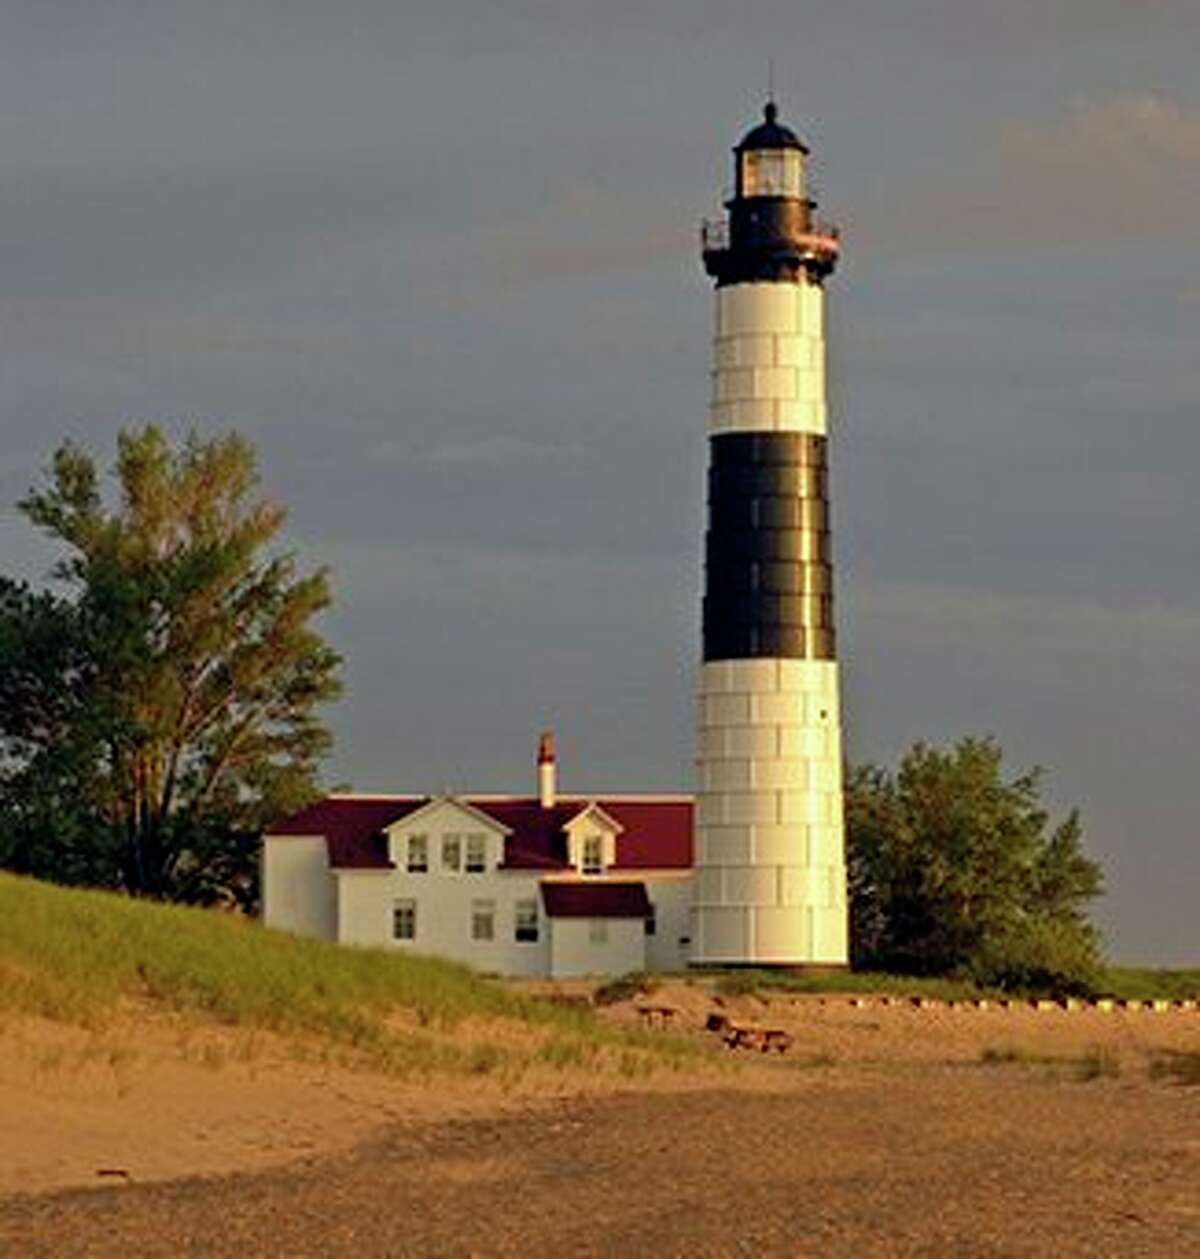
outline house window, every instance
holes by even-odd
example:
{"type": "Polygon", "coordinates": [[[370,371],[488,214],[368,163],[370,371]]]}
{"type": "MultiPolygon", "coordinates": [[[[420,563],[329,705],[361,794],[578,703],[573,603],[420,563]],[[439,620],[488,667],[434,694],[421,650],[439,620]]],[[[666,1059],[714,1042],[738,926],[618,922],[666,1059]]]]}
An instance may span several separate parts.
{"type": "Polygon", "coordinates": [[[652,902],[644,921],[645,934],[648,938],[656,935],[656,908],[652,902]]]}
{"type": "Polygon", "coordinates": [[[520,900],[515,903],[515,941],[520,942],[537,942],[539,937],[538,903],[535,899],[520,900]]]}
{"type": "Polygon", "coordinates": [[[599,875],[603,873],[603,847],[601,835],[589,835],[584,838],[581,868],[584,875],[599,875]]]}
{"type": "Polygon", "coordinates": [[[606,944],[608,941],[608,924],[606,919],[591,919],[589,922],[589,942],[593,944],[606,944]]]}
{"type": "Polygon", "coordinates": [[[475,941],[492,941],[494,937],[495,913],[495,902],[491,900],[474,900],[471,906],[471,938],[475,941]]]}
{"type": "Polygon", "coordinates": [[[443,836],[441,849],[442,867],[443,871],[459,873],[462,866],[462,843],[461,836],[457,834],[448,834],[443,836]]]}
{"type": "Polygon", "coordinates": [[[421,834],[416,834],[408,836],[407,864],[407,871],[411,873],[425,873],[428,869],[428,836],[421,834]]]}
{"type": "Polygon", "coordinates": [[[393,906],[393,938],[397,940],[416,940],[416,923],[417,903],[414,899],[396,900],[393,906]]]}
{"type": "Polygon", "coordinates": [[[483,873],[486,869],[486,837],[481,834],[467,834],[466,839],[466,852],[465,869],[467,873],[483,873]]]}

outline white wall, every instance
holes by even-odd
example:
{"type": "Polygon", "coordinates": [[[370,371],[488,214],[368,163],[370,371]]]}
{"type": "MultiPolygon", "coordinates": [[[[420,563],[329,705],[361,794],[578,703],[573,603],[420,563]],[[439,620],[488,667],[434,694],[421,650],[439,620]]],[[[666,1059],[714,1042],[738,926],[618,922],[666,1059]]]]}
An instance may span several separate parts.
{"type": "Polygon", "coordinates": [[[605,919],[607,939],[603,944],[591,940],[591,920],[580,918],[557,918],[551,920],[550,945],[550,974],[554,979],[588,975],[617,975],[644,970],[646,957],[644,924],[642,919],[605,919]]]}
{"type": "Polygon", "coordinates": [[[691,871],[675,871],[653,872],[642,872],[648,895],[656,910],[655,934],[645,938],[645,970],[676,973],[686,968],[691,957],[691,917],[693,877],[691,871]]]}
{"type": "Polygon", "coordinates": [[[326,840],[320,836],[268,836],[264,837],[261,856],[262,922],[267,926],[328,940],[337,939],[337,911],[335,882],[328,868],[326,840]]]}
{"type": "Polygon", "coordinates": [[[338,942],[346,944],[381,947],[387,946],[391,941],[393,896],[390,891],[394,872],[387,870],[363,869],[340,869],[334,871],[337,892],[338,918],[338,942]]]}
{"type": "Polygon", "coordinates": [[[341,941],[440,956],[467,964],[484,972],[535,977],[549,973],[548,923],[543,911],[536,874],[494,871],[477,875],[441,875],[434,865],[427,874],[410,874],[405,871],[337,871],[341,941]],[[515,938],[515,909],[519,900],[536,901],[539,915],[539,939],[535,942],[518,942],[515,938]],[[409,941],[393,939],[393,906],[397,899],[411,899],[417,902],[416,939],[409,941]],[[472,904],[480,899],[494,902],[494,937],[491,942],[472,940],[472,904]]]}
{"type": "Polygon", "coordinates": [[[848,961],[838,675],[836,661],[762,660],[708,662],[701,667],[699,787],[696,810],[695,936],[692,960],[698,963],[745,962],[842,965],[848,961]]]}

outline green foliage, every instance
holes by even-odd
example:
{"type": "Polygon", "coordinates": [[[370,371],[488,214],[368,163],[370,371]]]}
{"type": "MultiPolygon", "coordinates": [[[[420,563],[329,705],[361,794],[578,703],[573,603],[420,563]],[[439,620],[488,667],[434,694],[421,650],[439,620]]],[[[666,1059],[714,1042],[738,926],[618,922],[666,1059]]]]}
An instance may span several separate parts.
{"type": "Polygon", "coordinates": [[[1097,988],[1100,994],[1128,1000],[1200,1000],[1200,969],[1162,969],[1117,967],[1106,968],[1097,988]]]}
{"type": "Polygon", "coordinates": [[[716,974],[714,988],[723,996],[749,996],[776,992],[812,995],[831,994],[919,997],[945,1001],[975,999],[993,992],[968,978],[958,979],[858,971],[807,972],[778,969],[739,968],[716,974]]]}
{"type": "Polygon", "coordinates": [[[770,972],[751,968],[747,969],[740,968],[720,974],[715,985],[716,991],[723,996],[746,996],[755,994],[764,987],[775,986],[770,972]]]}
{"type": "Polygon", "coordinates": [[[957,976],[1005,989],[1086,992],[1101,981],[1098,940],[1083,907],[1102,890],[1101,869],[1082,853],[1080,820],[1074,812],[1052,830],[1039,800],[1040,774],[1035,771],[1004,779],[1001,752],[994,740],[965,739],[948,751],[918,743],[904,756],[896,774],[869,764],[850,772],[846,796],[849,876],[855,965],[914,975],[957,976]]]}
{"type": "Polygon", "coordinates": [[[115,505],[106,505],[93,458],[69,442],[56,451],[47,484],[29,494],[20,505],[27,518],[62,546],[55,573],[63,595],[0,581],[0,864],[38,876],[196,902],[255,896],[253,835],[270,821],[313,798],[318,764],[331,742],[316,710],[338,693],[338,660],[310,624],[329,603],[328,574],[297,575],[292,556],[271,550],[284,523],[283,508],[258,496],[254,451],[236,434],[207,441],[194,434],[174,449],[159,429],[151,426],[119,435],[115,505]]]}

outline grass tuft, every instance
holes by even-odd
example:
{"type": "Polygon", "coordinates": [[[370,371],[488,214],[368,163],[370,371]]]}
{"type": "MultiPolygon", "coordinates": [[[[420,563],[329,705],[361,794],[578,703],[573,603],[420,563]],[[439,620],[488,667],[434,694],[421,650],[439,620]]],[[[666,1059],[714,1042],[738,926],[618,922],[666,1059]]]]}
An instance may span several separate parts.
{"type": "Polygon", "coordinates": [[[1157,1052],[1151,1057],[1149,1068],[1151,1078],[1189,1087],[1200,1086],[1200,1052],[1163,1050],[1157,1052]]]}
{"type": "Polygon", "coordinates": [[[656,981],[644,972],[632,972],[602,984],[596,988],[592,998],[594,1005],[601,1007],[618,1003],[652,993],[657,986],[656,981]]]}
{"type": "Polygon", "coordinates": [[[1097,1045],[1088,1050],[1077,1062],[1076,1067],[1077,1078],[1085,1082],[1100,1079],[1118,1077],[1121,1073],[1121,1064],[1119,1055],[1109,1047],[1097,1045]]]}
{"type": "Polygon", "coordinates": [[[998,1065],[1025,1064],[1045,1061],[1045,1058],[1038,1058],[1028,1051],[1012,1045],[988,1046],[983,1049],[980,1056],[980,1061],[985,1065],[998,1065]]]}
{"type": "Polygon", "coordinates": [[[981,1064],[992,1066],[1012,1065],[1069,1068],[1077,1080],[1084,1082],[1107,1078],[1117,1078],[1121,1072],[1120,1056],[1108,1047],[1097,1045],[1090,1048],[1085,1054],[1076,1057],[1049,1055],[1015,1045],[987,1046],[980,1055],[981,1064]]]}

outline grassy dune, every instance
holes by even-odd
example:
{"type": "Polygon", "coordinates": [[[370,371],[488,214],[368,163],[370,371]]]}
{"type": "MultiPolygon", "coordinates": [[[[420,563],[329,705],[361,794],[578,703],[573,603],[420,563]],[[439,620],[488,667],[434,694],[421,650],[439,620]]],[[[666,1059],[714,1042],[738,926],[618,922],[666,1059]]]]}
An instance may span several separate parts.
{"type": "Polygon", "coordinates": [[[1104,983],[1105,995],[1132,1000],[1180,1000],[1200,998],[1200,969],[1167,969],[1112,967],[1106,972],[1104,983]]]}
{"type": "MultiPolygon", "coordinates": [[[[717,989],[728,994],[775,990],[815,994],[866,994],[906,997],[924,997],[942,1001],[967,1000],[983,997],[1046,997],[1056,995],[1050,991],[1038,989],[1009,991],[979,986],[970,981],[945,978],[926,978],[874,972],[840,972],[828,974],[812,974],[764,971],[745,969],[713,975],[717,989]]],[[[1200,999],[1200,970],[1111,967],[1104,971],[1092,995],[1134,1000],[1169,1000],[1200,999]]]]}
{"type": "Polygon", "coordinates": [[[99,1027],[134,1010],[147,1008],[199,1020],[331,1039],[368,1054],[377,1063],[401,1071],[411,1068],[489,1071],[506,1063],[544,1063],[551,1066],[610,1065],[629,1075],[692,1056],[688,1047],[670,1037],[619,1031],[597,1024],[590,1010],[564,1008],[513,992],[461,966],[442,960],[343,947],[265,929],[238,916],[140,901],[101,892],[73,890],[0,873],[0,1011],[99,1027]],[[453,1034],[466,1024],[477,1031],[470,1038],[453,1034]],[[496,1044],[477,1029],[494,1026],[496,1044]]]}
{"type": "Polygon", "coordinates": [[[727,995],[775,990],[800,994],[864,994],[905,997],[924,997],[939,1000],[964,1000],[995,994],[970,982],[939,978],[925,978],[874,972],[791,973],[748,968],[727,972],[716,977],[717,990],[727,995]]]}

